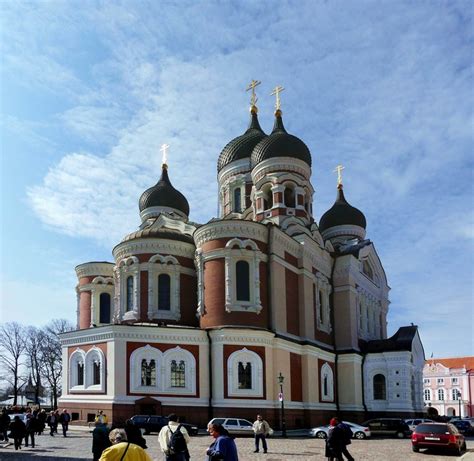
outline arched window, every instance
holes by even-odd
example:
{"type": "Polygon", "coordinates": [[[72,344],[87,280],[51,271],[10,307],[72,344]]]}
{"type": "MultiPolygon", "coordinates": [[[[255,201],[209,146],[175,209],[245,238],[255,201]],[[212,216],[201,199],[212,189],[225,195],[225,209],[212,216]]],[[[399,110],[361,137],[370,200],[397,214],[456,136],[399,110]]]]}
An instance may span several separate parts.
{"type": "Polygon", "coordinates": [[[250,362],[242,362],[238,361],[238,389],[252,389],[252,373],[251,366],[252,366],[250,362]]]}
{"type": "Polygon", "coordinates": [[[133,297],[134,283],[133,276],[128,276],[126,280],[126,310],[129,311],[133,310],[133,297]]]}
{"type": "Polygon", "coordinates": [[[374,400],[386,400],[386,380],[384,375],[382,374],[376,374],[373,378],[373,396],[374,400]]]}
{"type": "Polygon", "coordinates": [[[91,390],[103,392],[105,389],[105,357],[102,351],[98,348],[94,346],[86,353],[85,358],[85,387],[91,390]]]}
{"type": "Polygon", "coordinates": [[[424,392],[424,400],[426,401],[430,401],[431,399],[431,393],[430,389],[425,389],[424,392]]]}
{"type": "Polygon", "coordinates": [[[167,274],[160,274],[158,277],[158,310],[171,310],[171,277],[167,274]]]}
{"type": "Polygon", "coordinates": [[[442,389],[438,389],[438,400],[440,401],[444,401],[444,390],[442,389]]]}
{"type": "Polygon", "coordinates": [[[321,368],[321,377],[320,381],[321,385],[321,401],[334,401],[334,377],[333,372],[331,367],[328,363],[324,363],[324,364],[321,368]]]}
{"type": "Polygon", "coordinates": [[[240,260],[236,264],[236,297],[237,301],[250,301],[250,273],[249,262],[240,260]]]}
{"type": "Polygon", "coordinates": [[[156,363],[154,359],[149,360],[145,359],[142,359],[141,366],[141,386],[156,386],[156,363]]]}
{"type": "Polygon", "coordinates": [[[273,208],[273,192],[271,188],[271,185],[268,185],[262,189],[263,195],[264,193],[263,200],[263,206],[264,210],[267,210],[273,208]]]}
{"type": "Polygon", "coordinates": [[[241,203],[242,201],[242,196],[240,187],[238,187],[234,189],[233,196],[233,211],[239,213],[242,211],[241,203]]]}
{"type": "Polygon", "coordinates": [[[285,188],[284,193],[284,197],[285,205],[286,207],[295,208],[295,192],[293,187],[287,185],[285,188]]]}
{"type": "Polygon", "coordinates": [[[185,368],[186,368],[184,360],[171,360],[171,387],[186,387],[185,372],[185,368]]]}
{"type": "Polygon", "coordinates": [[[84,384],[84,363],[82,362],[78,362],[77,365],[77,380],[76,385],[81,386],[85,385],[84,384]]]}
{"type": "Polygon", "coordinates": [[[110,294],[106,293],[101,293],[100,296],[99,308],[100,310],[99,315],[99,319],[100,323],[110,323],[110,312],[111,298],[110,294]]]}
{"type": "Polygon", "coordinates": [[[92,368],[93,376],[92,384],[95,385],[99,385],[100,383],[100,362],[98,361],[94,361],[93,364],[92,368]]]}

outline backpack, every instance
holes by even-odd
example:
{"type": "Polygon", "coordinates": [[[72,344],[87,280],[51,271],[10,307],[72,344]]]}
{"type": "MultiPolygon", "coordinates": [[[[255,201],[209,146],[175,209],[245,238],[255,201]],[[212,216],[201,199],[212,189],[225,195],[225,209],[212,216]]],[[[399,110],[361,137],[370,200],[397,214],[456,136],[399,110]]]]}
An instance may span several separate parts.
{"type": "Polygon", "coordinates": [[[340,423],[341,428],[342,427],[346,445],[351,444],[351,440],[353,435],[350,426],[344,423],[340,423]]]}
{"type": "Polygon", "coordinates": [[[169,427],[171,434],[170,439],[168,443],[168,448],[174,453],[185,452],[187,449],[186,439],[185,441],[184,435],[181,431],[181,423],[173,433],[169,427]]]}

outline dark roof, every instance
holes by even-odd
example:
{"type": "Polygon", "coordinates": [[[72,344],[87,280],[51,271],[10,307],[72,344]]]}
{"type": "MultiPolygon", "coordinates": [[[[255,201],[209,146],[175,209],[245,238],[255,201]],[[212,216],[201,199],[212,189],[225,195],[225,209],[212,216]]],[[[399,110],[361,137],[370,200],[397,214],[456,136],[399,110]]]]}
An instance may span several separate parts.
{"type": "Polygon", "coordinates": [[[416,325],[400,327],[399,329],[392,337],[382,340],[361,341],[361,350],[366,353],[375,353],[395,351],[412,351],[412,343],[418,328],[416,325]]]}
{"type": "Polygon", "coordinates": [[[277,111],[275,115],[275,121],[272,133],[256,145],[251,156],[252,165],[256,165],[266,159],[280,157],[292,157],[304,161],[311,167],[312,161],[310,151],[304,142],[295,136],[288,133],[284,127],[282,119],[281,112],[277,111]]]}
{"type": "Polygon", "coordinates": [[[137,231],[131,233],[124,237],[123,242],[141,238],[158,238],[171,240],[175,240],[184,242],[194,244],[192,236],[169,230],[164,230],[161,228],[156,229],[149,226],[137,231]]]}
{"type": "Polygon", "coordinates": [[[146,190],[141,196],[139,200],[139,208],[140,212],[150,207],[167,207],[182,211],[187,217],[189,214],[189,205],[187,200],[184,195],[173,187],[168,176],[167,166],[163,165],[161,177],[157,184],[146,190]]]}
{"type": "Polygon", "coordinates": [[[261,140],[267,137],[261,128],[258,119],[256,111],[252,111],[249,126],[243,135],[237,137],[229,142],[222,151],[219,157],[217,167],[218,172],[227,165],[235,161],[246,158],[250,158],[253,149],[261,140]]]}
{"type": "Polygon", "coordinates": [[[338,185],[337,199],[332,207],[322,215],[319,224],[319,228],[320,232],[335,226],[344,225],[355,225],[366,229],[366,218],[362,212],[348,203],[344,196],[342,185],[338,185]]]}

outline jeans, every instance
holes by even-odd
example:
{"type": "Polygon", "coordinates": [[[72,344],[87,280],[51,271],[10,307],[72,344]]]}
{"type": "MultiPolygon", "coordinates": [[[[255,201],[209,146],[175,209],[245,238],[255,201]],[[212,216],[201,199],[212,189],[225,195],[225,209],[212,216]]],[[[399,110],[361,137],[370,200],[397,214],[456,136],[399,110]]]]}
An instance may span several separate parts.
{"type": "Polygon", "coordinates": [[[22,437],[16,437],[15,436],[14,441],[15,450],[21,449],[22,441],[22,437]]]}
{"type": "Polygon", "coordinates": [[[62,423],[62,429],[64,438],[65,437],[67,436],[66,434],[68,430],[68,423],[62,423]]]}
{"type": "Polygon", "coordinates": [[[35,439],[34,432],[26,432],[25,437],[25,447],[28,447],[28,439],[30,436],[31,440],[31,445],[34,449],[35,445],[35,439]]]}
{"type": "Polygon", "coordinates": [[[341,450],[342,454],[346,457],[348,461],[354,461],[354,459],[347,449],[347,446],[344,446],[341,450]]]}
{"type": "Polygon", "coordinates": [[[257,452],[259,449],[259,441],[262,440],[262,446],[264,451],[266,452],[267,450],[266,436],[262,433],[263,434],[255,434],[255,448],[257,452]]]}

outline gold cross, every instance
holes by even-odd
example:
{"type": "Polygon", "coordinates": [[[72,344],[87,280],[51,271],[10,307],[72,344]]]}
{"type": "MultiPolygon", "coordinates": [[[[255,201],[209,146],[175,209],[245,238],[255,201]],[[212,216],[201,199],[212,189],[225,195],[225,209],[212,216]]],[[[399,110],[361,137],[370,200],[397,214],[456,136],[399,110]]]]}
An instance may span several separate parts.
{"type": "Polygon", "coordinates": [[[281,104],[280,98],[280,94],[284,89],[284,87],[280,86],[276,86],[271,94],[272,95],[276,95],[276,101],[275,108],[276,110],[280,110],[281,104]]]}
{"type": "Polygon", "coordinates": [[[342,185],[342,170],[346,168],[341,165],[337,165],[337,166],[333,172],[337,172],[338,178],[338,186],[341,185],[342,185]]]}
{"type": "Polygon", "coordinates": [[[162,144],[160,151],[162,152],[162,164],[167,165],[167,150],[170,146],[167,144],[162,144]]]}
{"type": "Polygon", "coordinates": [[[255,89],[257,86],[261,84],[261,81],[253,80],[251,82],[246,89],[246,91],[252,90],[251,101],[251,106],[255,106],[258,99],[256,96],[255,89]]]}

